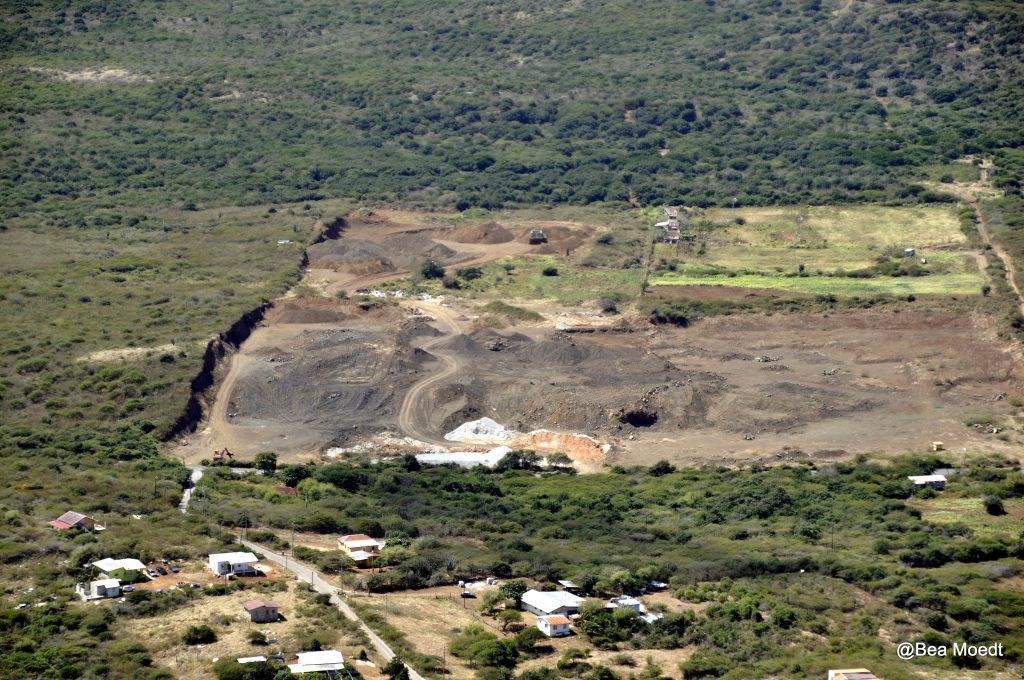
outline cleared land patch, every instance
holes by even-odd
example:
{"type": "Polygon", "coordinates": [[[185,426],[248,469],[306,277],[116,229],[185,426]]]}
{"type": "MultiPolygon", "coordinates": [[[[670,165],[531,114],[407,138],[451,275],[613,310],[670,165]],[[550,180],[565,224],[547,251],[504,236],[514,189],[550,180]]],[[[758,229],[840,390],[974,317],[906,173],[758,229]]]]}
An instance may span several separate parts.
{"type": "Polygon", "coordinates": [[[683,228],[688,238],[679,245],[657,244],[654,253],[657,268],[649,282],[655,286],[713,285],[734,288],[765,289],[846,297],[881,295],[978,295],[985,281],[952,207],[795,207],[715,209],[694,215],[683,228]],[[912,249],[913,255],[906,256],[906,249],[912,249]]]}

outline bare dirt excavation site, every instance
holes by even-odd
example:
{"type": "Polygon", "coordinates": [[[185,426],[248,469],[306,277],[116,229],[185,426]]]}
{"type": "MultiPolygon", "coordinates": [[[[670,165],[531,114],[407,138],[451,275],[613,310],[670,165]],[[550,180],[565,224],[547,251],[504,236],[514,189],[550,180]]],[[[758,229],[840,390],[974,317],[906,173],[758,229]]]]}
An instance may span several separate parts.
{"type": "Polygon", "coordinates": [[[541,319],[498,326],[485,322],[480,298],[385,296],[373,286],[416,270],[429,257],[449,268],[542,252],[558,258],[571,249],[572,261],[594,241],[595,230],[582,224],[546,224],[552,238],[543,246],[529,245],[529,224],[436,225],[424,217],[395,212],[386,218],[349,216],[339,237],[310,247],[307,284],[327,295],[296,295],[279,300],[223,370],[208,418],[180,451],[193,463],[226,446],[240,460],[270,449],[284,461],[307,460],[354,450],[376,458],[383,451],[485,450],[501,445],[567,453],[584,471],[605,464],[649,464],[663,458],[686,464],[841,458],[861,452],[926,450],[937,440],[950,449],[1012,451],[1012,444],[965,422],[981,413],[1003,413],[1022,392],[1015,359],[995,338],[991,322],[980,316],[957,315],[934,307],[839,312],[829,315],[741,315],[707,319],[687,328],[655,326],[632,312],[590,320],[588,332],[566,332],[564,312],[579,313],[548,300],[507,300],[541,314],[541,319]],[[445,440],[445,434],[485,416],[516,433],[478,442],[445,440]],[[337,290],[348,290],[350,300],[333,296],[337,290]]]}

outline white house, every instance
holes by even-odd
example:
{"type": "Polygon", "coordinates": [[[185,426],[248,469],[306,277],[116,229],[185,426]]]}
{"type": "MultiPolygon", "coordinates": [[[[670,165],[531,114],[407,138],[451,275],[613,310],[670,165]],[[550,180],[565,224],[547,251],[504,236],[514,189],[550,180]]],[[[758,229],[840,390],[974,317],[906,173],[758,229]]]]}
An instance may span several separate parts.
{"type": "Polygon", "coordinates": [[[577,614],[584,599],[566,591],[546,591],[530,590],[523,594],[521,600],[523,609],[538,616],[562,615],[577,614]]]}
{"type": "Polygon", "coordinates": [[[936,474],[930,475],[908,476],[908,479],[914,483],[917,487],[929,487],[938,490],[944,489],[948,479],[945,476],[936,474]]]}
{"type": "Polygon", "coordinates": [[[118,579],[111,578],[92,581],[89,585],[87,590],[82,583],[76,587],[76,592],[82,599],[87,601],[91,600],[116,597],[120,596],[121,590],[120,582],[118,579]]]}
{"type": "Polygon", "coordinates": [[[541,616],[537,618],[537,626],[540,631],[549,637],[557,637],[566,636],[571,634],[570,626],[571,622],[568,617],[561,615],[553,615],[551,616],[541,616]]]}
{"type": "Polygon", "coordinates": [[[105,558],[92,563],[104,576],[105,579],[118,578],[122,580],[132,580],[127,572],[144,571],[146,568],[145,564],[137,559],[131,558],[115,559],[109,558],[105,558]]]}
{"type": "Polygon", "coordinates": [[[233,552],[229,553],[209,554],[209,568],[217,575],[233,574],[238,575],[252,575],[260,573],[256,570],[255,565],[258,561],[257,557],[251,552],[233,552]]]}
{"type": "Polygon", "coordinates": [[[347,553],[351,553],[357,551],[361,551],[373,554],[378,554],[384,543],[363,534],[341,536],[338,540],[340,548],[347,553]]]}
{"type": "Polygon", "coordinates": [[[344,670],[344,662],[341,652],[334,650],[325,650],[299,653],[297,663],[288,665],[289,670],[294,674],[313,673],[326,673],[329,678],[336,678],[339,671],[344,670]]]}

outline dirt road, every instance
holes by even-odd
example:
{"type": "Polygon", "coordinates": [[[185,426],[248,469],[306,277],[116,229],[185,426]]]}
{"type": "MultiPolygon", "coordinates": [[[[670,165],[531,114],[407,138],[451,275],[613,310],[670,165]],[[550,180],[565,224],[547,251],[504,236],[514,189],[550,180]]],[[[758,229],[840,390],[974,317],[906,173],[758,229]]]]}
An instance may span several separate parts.
{"type": "MultiPolygon", "coordinates": [[[[331,603],[338,607],[345,617],[357,623],[361,629],[367,636],[376,651],[385,662],[391,660],[396,654],[381,637],[362,621],[353,609],[343,601],[339,595],[339,589],[326,582],[321,574],[300,563],[274,552],[259,544],[240,539],[240,543],[249,549],[261,553],[265,560],[275,563],[290,571],[303,581],[310,582],[313,588],[320,593],[329,595],[331,603]]],[[[410,667],[408,669],[411,680],[425,680],[420,674],[410,667]]]]}
{"type": "Polygon", "coordinates": [[[456,355],[437,350],[437,346],[462,332],[451,310],[439,305],[428,305],[418,303],[423,309],[428,309],[435,319],[434,326],[445,333],[433,338],[418,348],[429,352],[442,363],[441,369],[417,382],[407,391],[397,416],[399,428],[408,436],[427,443],[446,445],[451,444],[443,439],[440,434],[432,434],[433,427],[439,424],[431,417],[431,413],[427,400],[423,398],[429,390],[451,378],[462,368],[462,362],[456,355]]]}
{"type": "Polygon", "coordinates": [[[1017,283],[1015,266],[1013,260],[1003,247],[991,240],[987,220],[976,197],[972,195],[967,201],[975,211],[978,216],[977,228],[983,242],[990,246],[1003,263],[1005,268],[1007,281],[1017,297],[1019,310],[1024,316],[1024,297],[1017,283]]]}
{"type": "MultiPolygon", "coordinates": [[[[1005,268],[1007,281],[1017,297],[1018,309],[1024,316],[1024,295],[1018,285],[1015,265],[1012,258],[1001,245],[992,241],[988,226],[987,218],[981,208],[978,193],[971,185],[944,184],[940,186],[928,184],[935,188],[955,195],[972,207],[978,217],[977,227],[980,238],[986,246],[990,246],[992,250],[1002,262],[1005,268]]],[[[987,175],[987,167],[982,167],[983,182],[987,175]]]]}
{"type": "Polygon", "coordinates": [[[179,504],[179,510],[183,513],[187,513],[189,504],[194,490],[198,482],[203,476],[204,467],[200,466],[190,466],[191,471],[190,482],[183,492],[182,499],[179,504]]]}

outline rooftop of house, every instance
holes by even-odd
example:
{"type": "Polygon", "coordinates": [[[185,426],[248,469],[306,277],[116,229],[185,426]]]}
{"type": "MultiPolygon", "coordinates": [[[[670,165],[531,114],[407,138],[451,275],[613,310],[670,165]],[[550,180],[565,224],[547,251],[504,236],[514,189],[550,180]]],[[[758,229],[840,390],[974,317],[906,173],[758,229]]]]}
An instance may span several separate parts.
{"type": "Polygon", "coordinates": [[[48,522],[49,525],[59,529],[66,529],[74,527],[84,520],[90,520],[95,526],[96,530],[101,530],[105,528],[91,517],[75,511],[67,511],[55,520],[48,522]]]}
{"type": "Polygon", "coordinates": [[[251,612],[257,609],[266,607],[269,608],[279,609],[279,605],[273,602],[260,599],[253,599],[255,600],[248,601],[243,604],[243,608],[247,611],[251,612]]]}
{"type": "Polygon", "coordinates": [[[298,663],[288,665],[290,671],[294,673],[307,673],[340,670],[344,669],[344,662],[341,652],[334,650],[321,650],[323,651],[304,652],[298,654],[298,663]]]}
{"type": "Polygon", "coordinates": [[[349,553],[349,557],[354,561],[358,562],[361,561],[365,561],[377,557],[377,555],[361,550],[355,550],[349,553]]]}
{"type": "Polygon", "coordinates": [[[112,559],[114,558],[105,558],[92,563],[97,568],[104,573],[108,573],[117,569],[123,569],[127,571],[143,570],[147,567],[142,562],[134,558],[112,559]]]}
{"type": "Polygon", "coordinates": [[[947,482],[947,478],[945,476],[937,474],[933,474],[931,475],[926,475],[908,476],[909,480],[916,484],[923,484],[941,482],[947,482]]]}
{"type": "Polygon", "coordinates": [[[210,561],[219,563],[226,562],[233,564],[242,564],[255,563],[259,561],[257,557],[252,552],[232,552],[228,553],[215,553],[209,555],[210,561]]]}
{"type": "Polygon", "coordinates": [[[112,579],[103,579],[91,582],[93,587],[101,586],[107,588],[116,588],[120,586],[120,581],[117,579],[110,578],[112,579]]]}
{"type": "Polygon", "coordinates": [[[577,607],[585,600],[567,591],[546,591],[530,590],[523,594],[522,599],[523,603],[545,612],[553,612],[562,607],[577,607]]]}
{"type": "Polygon", "coordinates": [[[829,676],[842,678],[845,680],[880,680],[872,672],[867,669],[862,668],[858,669],[831,670],[829,676]]]}
{"type": "Polygon", "coordinates": [[[550,625],[567,625],[571,624],[571,620],[567,617],[563,615],[550,615],[552,616],[540,617],[550,625]]]}

